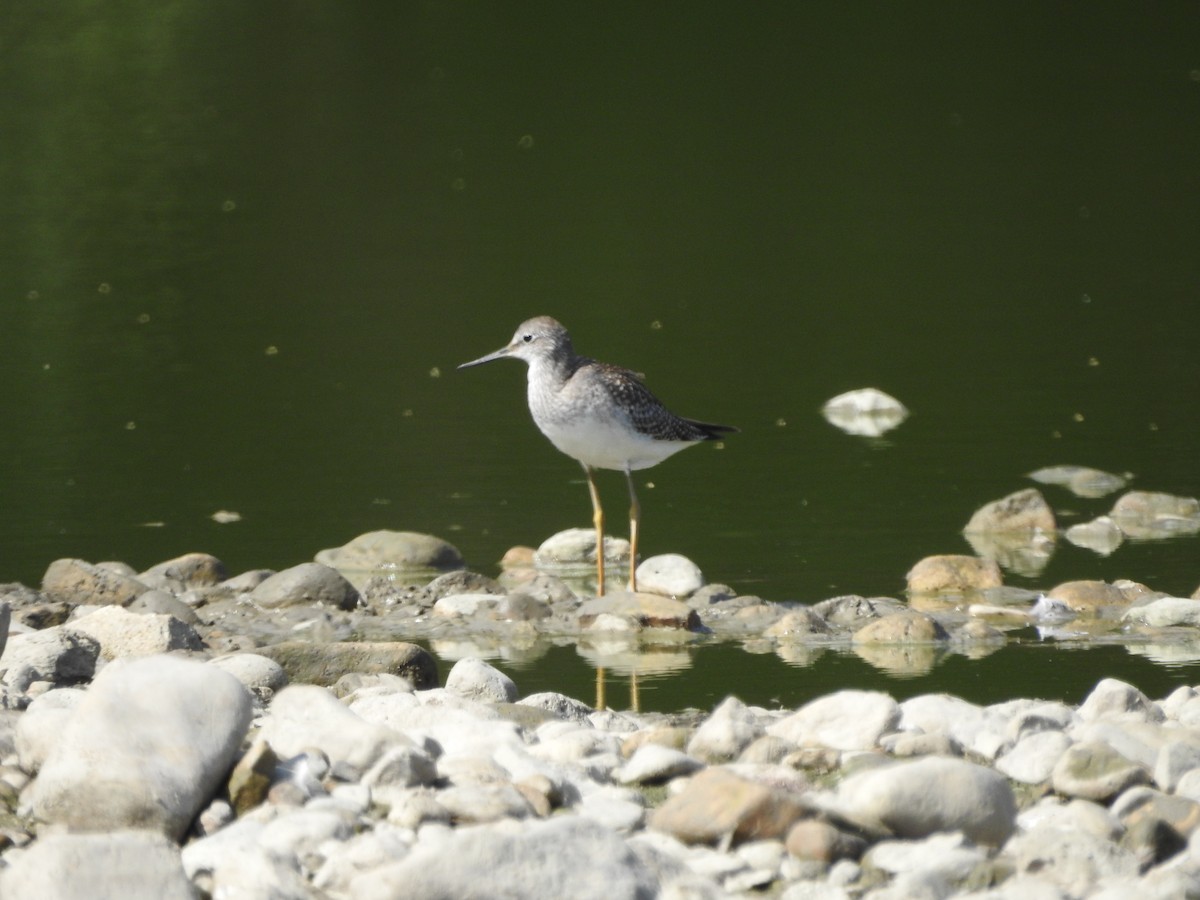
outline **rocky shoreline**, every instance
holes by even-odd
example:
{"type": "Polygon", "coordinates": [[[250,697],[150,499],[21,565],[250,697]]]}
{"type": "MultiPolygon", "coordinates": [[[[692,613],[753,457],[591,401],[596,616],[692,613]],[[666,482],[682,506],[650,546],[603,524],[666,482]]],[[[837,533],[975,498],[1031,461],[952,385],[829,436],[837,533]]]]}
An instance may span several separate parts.
{"type": "MultiPolygon", "coordinates": [[[[465,571],[455,548],[431,536],[375,531],[292,569],[229,574],[218,558],[194,552],[139,573],[124,564],[57,560],[37,588],[0,584],[0,896],[7,898],[153,898],[620,897],[949,898],[1200,897],[1200,691],[1185,686],[1159,699],[1107,678],[1077,707],[1027,697],[983,707],[946,694],[898,701],[881,691],[840,690],[790,710],[766,710],[729,697],[710,712],[648,713],[599,709],[560,693],[523,694],[510,678],[478,657],[462,658],[440,679],[435,658],[411,640],[470,636],[517,642],[551,637],[620,647],[677,642],[713,634],[794,647],[842,645],[911,662],[932,646],[983,647],[1003,642],[1014,623],[1071,619],[1168,640],[1200,624],[1200,598],[1169,597],[1133,582],[1068,582],[1040,595],[1004,587],[998,564],[982,556],[929,556],[908,573],[908,599],[837,597],[812,606],[772,603],[711,584],[682,556],[654,557],[639,565],[640,593],[591,597],[572,581],[592,568],[586,532],[560,534],[537,550],[514,550],[499,580],[465,571]]],[[[999,505],[1005,516],[1029,511],[1024,501],[999,505]]],[[[620,541],[604,548],[620,566],[620,541]]]]}

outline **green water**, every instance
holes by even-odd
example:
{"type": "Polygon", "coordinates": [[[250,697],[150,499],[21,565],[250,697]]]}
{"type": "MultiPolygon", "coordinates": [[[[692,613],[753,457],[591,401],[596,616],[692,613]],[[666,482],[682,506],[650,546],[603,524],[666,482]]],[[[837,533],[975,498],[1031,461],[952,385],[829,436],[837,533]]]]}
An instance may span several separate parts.
{"type": "MultiPolygon", "coordinates": [[[[0,579],[36,583],[53,558],[122,559],[140,568],[192,549],[216,553],[233,569],[288,566],[375,527],[427,531],[454,541],[474,568],[492,573],[503,550],[590,520],[582,474],[532,428],[517,363],[458,373],[453,366],[502,345],[523,318],[550,313],[571,327],[579,351],[635,369],[680,414],[741,426],[722,451],[697,447],[642,475],[645,553],[684,552],[713,580],[775,600],[816,601],[839,593],[898,594],[909,566],[930,553],[970,551],[959,532],[976,506],[1028,485],[1027,471],[1068,462],[1135,474],[1135,487],[1198,496],[1200,431],[1200,8],[1194,4],[726,3],[95,2],[65,1],[0,7],[0,541],[0,579]],[[848,437],[817,412],[834,393],[873,384],[901,398],[914,415],[879,441],[848,437]],[[215,524],[215,511],[237,511],[240,523],[215,524]]],[[[1020,646],[980,661],[946,660],[918,684],[993,700],[997,684],[1032,693],[1018,674],[1032,665],[1044,695],[1072,696],[1109,674],[1157,691],[1200,680],[1194,663],[1166,667],[1116,649],[1062,652],[1020,646]]],[[[912,687],[847,656],[796,667],[729,647],[705,647],[643,697],[667,707],[708,704],[728,688],[765,703],[793,679],[802,693],[850,683],[903,691],[912,687]]],[[[1106,559],[1061,541],[1044,573],[1007,582],[1037,589],[1073,578],[1130,578],[1184,596],[1200,585],[1200,538],[1127,545],[1106,559]]],[[[587,684],[587,664],[560,649],[515,672],[523,689],[587,684]]],[[[1044,489],[1066,526],[1112,506],[1044,489]]],[[[615,526],[624,512],[624,486],[615,474],[600,483],[615,526]]]]}

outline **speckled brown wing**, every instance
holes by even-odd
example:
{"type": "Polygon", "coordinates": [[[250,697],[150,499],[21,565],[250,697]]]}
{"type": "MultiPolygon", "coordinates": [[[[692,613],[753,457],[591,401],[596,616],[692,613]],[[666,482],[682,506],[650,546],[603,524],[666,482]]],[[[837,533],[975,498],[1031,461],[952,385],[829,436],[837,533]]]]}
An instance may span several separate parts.
{"type": "Polygon", "coordinates": [[[664,406],[632,371],[603,363],[592,363],[603,371],[602,383],[619,407],[627,413],[633,426],[639,433],[647,435],[655,440],[693,442],[716,439],[722,434],[737,431],[733,427],[698,422],[680,417],[671,412],[664,406]]]}

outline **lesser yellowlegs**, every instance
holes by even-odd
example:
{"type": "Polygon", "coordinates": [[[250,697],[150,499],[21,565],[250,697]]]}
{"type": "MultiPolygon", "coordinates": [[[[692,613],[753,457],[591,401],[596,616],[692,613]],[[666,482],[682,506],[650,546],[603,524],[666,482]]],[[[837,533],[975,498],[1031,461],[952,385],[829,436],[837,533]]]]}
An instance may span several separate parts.
{"type": "Polygon", "coordinates": [[[598,595],[604,595],[603,513],[594,478],[595,468],[624,471],[631,500],[629,590],[635,592],[640,507],[631,472],[648,468],[690,445],[737,431],[734,427],[686,419],[669,412],[632,371],[576,355],[567,329],[554,319],[543,315],[521,323],[508,346],[458,367],[465,368],[503,358],[513,357],[528,363],[528,402],[535,424],[560,451],[580,462],[586,474],[592,505],[596,540],[598,595]]]}

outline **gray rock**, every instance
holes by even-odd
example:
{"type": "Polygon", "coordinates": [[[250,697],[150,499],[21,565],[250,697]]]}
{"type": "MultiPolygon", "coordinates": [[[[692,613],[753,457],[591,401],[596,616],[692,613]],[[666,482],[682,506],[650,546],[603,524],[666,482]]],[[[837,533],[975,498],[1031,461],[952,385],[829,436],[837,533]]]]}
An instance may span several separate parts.
{"type": "Polygon", "coordinates": [[[964,529],[968,533],[1015,532],[1035,531],[1052,534],[1056,529],[1056,522],[1051,508],[1039,491],[1033,488],[1027,488],[985,505],[975,512],[964,529]]]}
{"type": "Polygon", "coordinates": [[[81,560],[67,558],[52,562],[43,577],[42,589],[49,599],[66,602],[75,605],[127,605],[135,598],[149,589],[146,585],[127,574],[81,560]]]}
{"type": "Polygon", "coordinates": [[[140,657],[177,650],[200,650],[204,645],[198,633],[189,625],[174,616],[147,613],[139,614],[117,606],[103,606],[69,623],[65,628],[88,636],[99,644],[101,657],[106,660],[124,657],[140,657]]]}
{"type": "Polygon", "coordinates": [[[325,605],[336,609],[351,610],[359,606],[360,598],[357,589],[333,568],[315,562],[301,564],[276,573],[262,582],[250,592],[251,601],[264,608],[271,609],[294,605],[325,605]]]}
{"type": "Polygon", "coordinates": [[[854,690],[842,690],[813,700],[788,717],[767,727],[766,732],[796,745],[815,743],[838,750],[866,750],[874,748],[883,734],[894,729],[900,718],[900,710],[894,699],[885,693],[854,690]]]}
{"type": "Polygon", "coordinates": [[[23,691],[34,681],[46,681],[58,685],[74,685],[90,681],[94,674],[101,647],[96,640],[67,626],[55,626],[38,632],[10,635],[4,656],[0,660],[0,681],[23,691]]]}
{"type": "Polygon", "coordinates": [[[450,900],[481,895],[481,891],[492,897],[570,897],[576,900],[649,900],[659,894],[652,870],[617,836],[589,819],[567,815],[517,828],[507,823],[455,832],[443,841],[417,844],[406,858],[354,878],[349,894],[359,900],[387,900],[400,896],[421,897],[427,900],[450,900]]]}
{"type": "Polygon", "coordinates": [[[256,653],[237,653],[211,660],[210,664],[232,675],[242,683],[259,703],[268,704],[274,695],[288,684],[288,678],[282,666],[272,658],[256,653]]]}
{"type": "Polygon", "coordinates": [[[360,535],[341,547],[322,550],[316,556],[316,562],[338,569],[349,571],[372,571],[376,570],[409,572],[448,571],[464,568],[463,557],[456,547],[441,539],[420,533],[379,530],[360,535]]]}
{"type": "Polygon", "coordinates": [[[831,634],[832,630],[826,620],[810,608],[792,609],[763,631],[764,637],[782,641],[795,640],[802,640],[815,637],[819,638],[831,634]]]}
{"type": "Polygon", "coordinates": [[[471,699],[494,702],[512,703],[517,700],[518,692],[516,684],[504,673],[479,658],[469,657],[457,661],[447,676],[445,686],[445,690],[471,699]]]}
{"type": "Polygon", "coordinates": [[[701,569],[693,562],[680,554],[661,554],[646,559],[637,566],[636,574],[638,590],[682,599],[687,597],[703,587],[705,582],[701,569]]]}
{"type": "Polygon", "coordinates": [[[406,678],[418,689],[432,688],[438,684],[437,664],[431,654],[419,645],[407,642],[358,642],[342,641],[331,643],[288,641],[266,647],[258,648],[256,652],[277,662],[284,670],[290,682],[296,684],[332,685],[347,674],[392,674],[406,678]]]}
{"type": "Polygon", "coordinates": [[[392,729],[366,721],[346,707],[327,690],[317,686],[292,684],[276,694],[270,705],[260,733],[271,745],[280,757],[292,757],[312,747],[323,752],[333,764],[343,763],[361,775],[379,760],[393,746],[411,745],[409,739],[392,729]]]}
{"type": "Polygon", "coordinates": [[[108,664],[79,702],[46,759],[33,787],[32,808],[38,819],[82,830],[104,830],[135,826],[156,828],[177,840],[228,773],[251,719],[250,695],[234,677],[206,664],[163,655],[108,664]]]}
{"type": "Polygon", "coordinates": [[[26,849],[5,856],[11,865],[0,872],[0,895],[15,900],[22,898],[45,900],[94,900],[101,897],[150,898],[157,900],[192,900],[194,893],[181,865],[179,848],[158,832],[123,830],[105,834],[50,834],[41,837],[26,849]]]}
{"type": "Polygon", "coordinates": [[[873,830],[908,838],[922,838],[939,831],[961,831],[975,842],[1001,846],[1015,830],[1017,807],[1012,790],[1004,777],[993,770],[958,759],[930,757],[910,762],[900,762],[871,769],[846,778],[837,788],[838,810],[851,820],[873,830]]]}
{"type": "Polygon", "coordinates": [[[905,607],[898,600],[888,597],[865,598],[859,595],[845,595],[824,600],[812,606],[812,611],[831,625],[855,628],[859,627],[867,621],[892,613],[902,611],[905,607]]]}
{"type": "Polygon", "coordinates": [[[163,590],[151,589],[135,598],[126,608],[131,612],[170,615],[191,626],[197,626],[201,621],[192,607],[163,590]]]}

